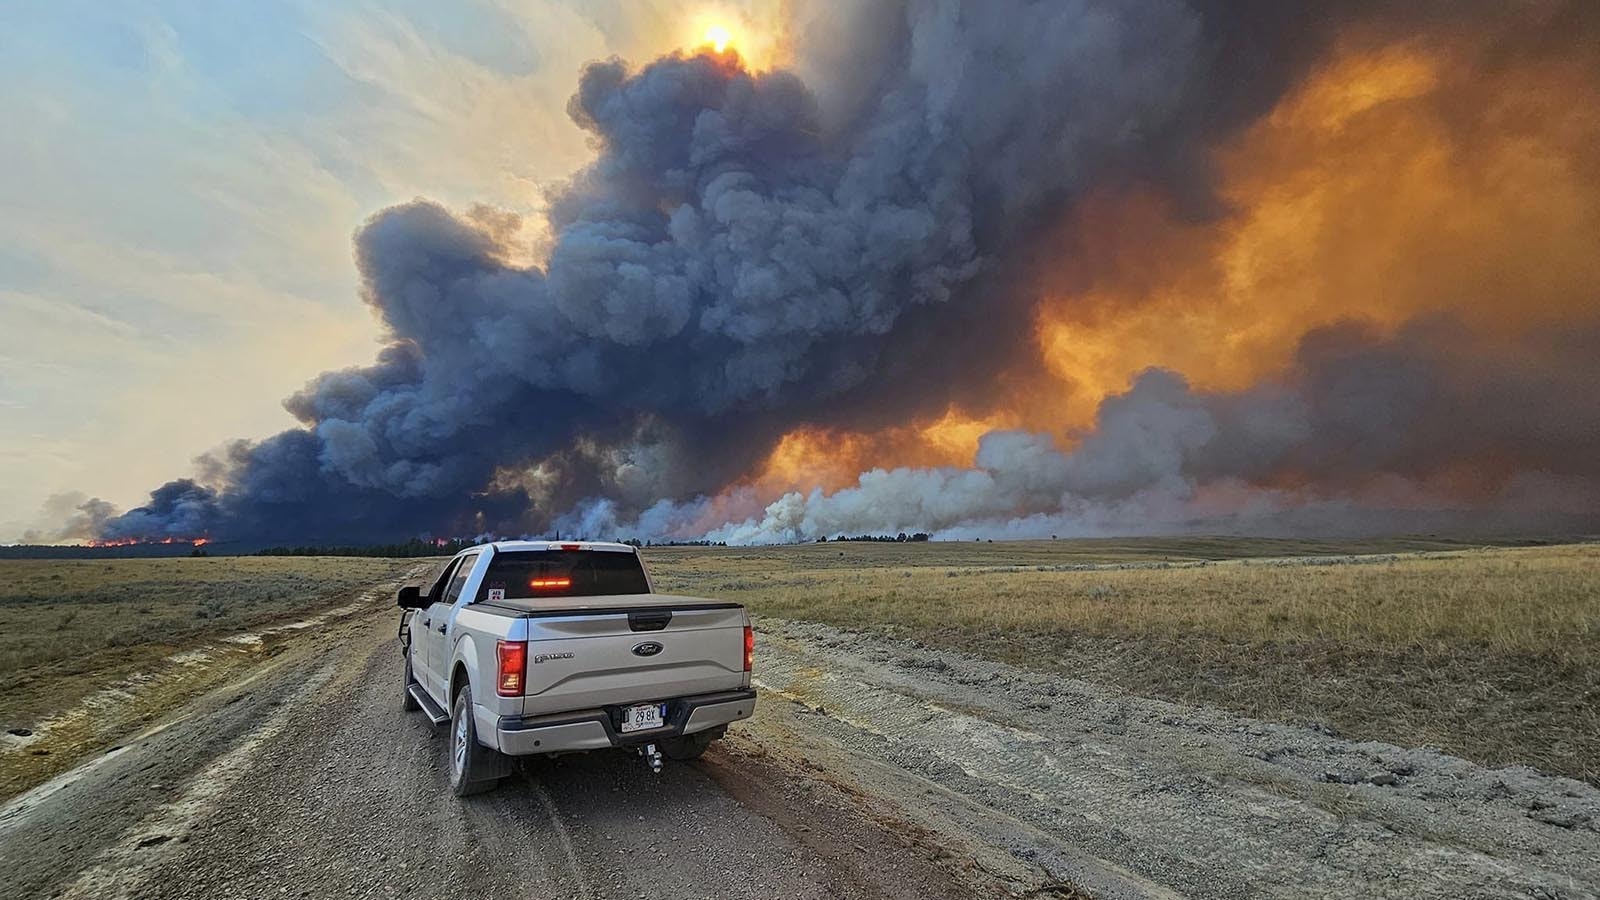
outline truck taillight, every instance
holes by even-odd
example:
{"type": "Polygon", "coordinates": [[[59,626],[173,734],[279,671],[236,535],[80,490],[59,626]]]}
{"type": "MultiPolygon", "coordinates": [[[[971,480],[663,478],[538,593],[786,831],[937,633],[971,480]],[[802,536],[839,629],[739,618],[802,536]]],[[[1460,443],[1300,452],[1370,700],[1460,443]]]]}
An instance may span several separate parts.
{"type": "Polygon", "coordinates": [[[522,641],[501,641],[496,643],[496,652],[498,664],[497,693],[502,696],[519,696],[523,691],[527,644],[522,641]]]}
{"type": "Polygon", "coordinates": [[[746,673],[752,671],[755,643],[753,627],[747,624],[744,628],[744,652],[743,669],[746,673]]]}

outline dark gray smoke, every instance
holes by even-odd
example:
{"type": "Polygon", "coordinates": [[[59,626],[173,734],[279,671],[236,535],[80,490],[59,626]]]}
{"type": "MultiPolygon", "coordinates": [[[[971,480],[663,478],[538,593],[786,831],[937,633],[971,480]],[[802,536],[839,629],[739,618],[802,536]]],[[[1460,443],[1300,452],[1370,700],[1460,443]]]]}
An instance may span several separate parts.
{"type": "MultiPolygon", "coordinates": [[[[1203,163],[1206,148],[1267,110],[1325,48],[1336,18],[1364,5],[1145,1],[856,4],[797,22],[799,71],[752,74],[712,54],[667,56],[635,71],[616,59],[587,66],[568,110],[597,146],[597,160],[551,194],[552,249],[542,269],[515,266],[503,217],[459,216],[424,200],[379,212],[355,238],[364,299],[383,319],[390,342],[373,365],[324,374],[285,403],[303,426],[203,461],[201,477],[159,487],[147,506],[98,524],[100,537],[360,541],[420,534],[537,533],[581,501],[580,522],[670,533],[686,527],[689,498],[719,493],[796,423],[881,423],[981,392],[997,368],[1027,354],[1032,297],[1018,286],[1037,256],[1040,227],[1058,220],[1090,185],[1155,184],[1193,216],[1218,215],[1203,163]]],[[[1060,491],[1098,498],[1215,468],[1217,476],[1244,477],[1225,456],[1317,465],[1295,418],[1276,420],[1243,398],[1210,398],[1203,413],[1172,406],[1184,427],[1112,466],[1095,462],[1097,441],[1124,444],[1154,427],[1122,423],[1117,404],[1137,405],[1152,391],[1186,393],[1167,376],[1152,376],[1107,408],[1100,433],[1069,458],[1020,435],[992,436],[972,473],[883,474],[887,491],[992,492],[988,505],[900,517],[931,528],[1060,508],[1029,499],[1060,491]],[[1184,438],[1184,428],[1223,430],[1241,425],[1242,437],[1184,438]],[[1052,473],[994,460],[1029,456],[1052,473]]],[[[761,537],[810,534],[807,527],[751,523],[761,537]]],[[[761,503],[720,499],[731,510],[761,503]]]]}
{"type": "MultiPolygon", "coordinates": [[[[1287,378],[1238,393],[1197,393],[1176,373],[1154,368],[1142,374],[1128,391],[1103,402],[1094,428],[1072,451],[1063,451],[1046,435],[1000,430],[983,437],[973,468],[902,468],[864,472],[856,485],[838,492],[787,493],[753,517],[714,528],[707,536],[732,543],[776,543],[864,533],[931,532],[940,537],[1118,534],[1227,529],[1325,533],[1436,525],[1483,530],[1592,528],[1600,524],[1600,353],[1600,329],[1537,333],[1508,347],[1462,334],[1449,321],[1424,321],[1388,339],[1352,324],[1308,334],[1287,378]],[[1352,501],[1365,491],[1382,498],[1378,508],[1352,501]],[[1441,497],[1464,505],[1439,510],[1441,497]]],[[[603,505],[565,522],[570,529],[676,538],[692,536],[672,528],[703,520],[697,504],[660,504],[637,522],[621,522],[603,505]]]]}

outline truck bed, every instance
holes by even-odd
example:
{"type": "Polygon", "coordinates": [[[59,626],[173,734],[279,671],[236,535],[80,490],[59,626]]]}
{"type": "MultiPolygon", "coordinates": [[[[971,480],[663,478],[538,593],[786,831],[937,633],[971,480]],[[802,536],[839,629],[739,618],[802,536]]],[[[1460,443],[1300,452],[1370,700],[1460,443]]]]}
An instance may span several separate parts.
{"type": "Polygon", "coordinates": [[[521,714],[536,715],[747,689],[748,676],[743,667],[745,612],[739,603],[656,593],[577,597],[507,598],[470,604],[462,608],[463,621],[469,621],[474,613],[514,619],[507,632],[527,640],[521,714]]]}
{"type": "Polygon", "coordinates": [[[476,602],[470,607],[477,610],[501,612],[522,617],[545,617],[569,615],[622,613],[634,610],[663,609],[680,610],[737,609],[740,604],[686,596],[661,594],[629,594],[604,596],[515,598],[476,602]]]}

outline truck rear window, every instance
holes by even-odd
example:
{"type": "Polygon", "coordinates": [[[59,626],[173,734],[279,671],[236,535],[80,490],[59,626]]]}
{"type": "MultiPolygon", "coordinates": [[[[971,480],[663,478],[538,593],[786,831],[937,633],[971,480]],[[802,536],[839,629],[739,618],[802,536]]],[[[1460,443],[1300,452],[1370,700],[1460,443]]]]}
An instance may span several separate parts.
{"type": "Polygon", "coordinates": [[[649,587],[642,564],[636,554],[629,552],[585,550],[551,550],[547,551],[518,551],[498,553],[493,557],[478,592],[477,600],[620,595],[649,593],[649,587]]]}

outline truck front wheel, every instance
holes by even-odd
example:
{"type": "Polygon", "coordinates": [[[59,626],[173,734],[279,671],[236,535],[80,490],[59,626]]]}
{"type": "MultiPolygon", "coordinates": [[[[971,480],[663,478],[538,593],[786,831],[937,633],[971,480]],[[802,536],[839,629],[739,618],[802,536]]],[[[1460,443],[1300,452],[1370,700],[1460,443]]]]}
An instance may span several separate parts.
{"type": "Polygon", "coordinates": [[[451,713],[449,743],[451,789],[456,796],[465,797],[484,792],[494,787],[506,772],[506,767],[497,752],[481,744],[477,737],[470,684],[461,688],[456,694],[451,713]]]}
{"type": "Polygon", "coordinates": [[[406,712],[413,712],[419,710],[421,706],[412,694],[410,689],[415,682],[415,678],[412,671],[409,655],[407,655],[404,668],[404,679],[402,689],[402,709],[406,712]]]}

